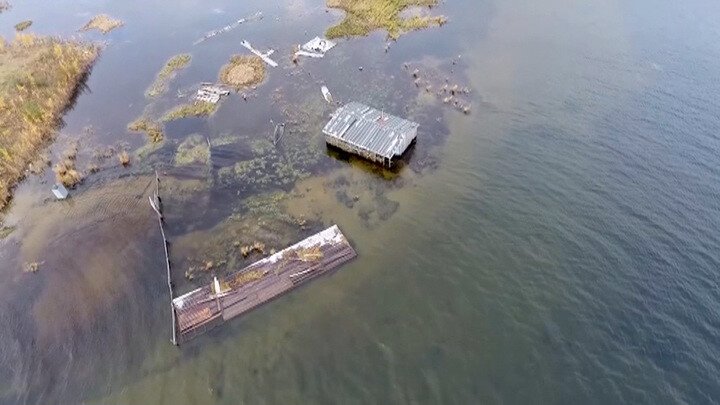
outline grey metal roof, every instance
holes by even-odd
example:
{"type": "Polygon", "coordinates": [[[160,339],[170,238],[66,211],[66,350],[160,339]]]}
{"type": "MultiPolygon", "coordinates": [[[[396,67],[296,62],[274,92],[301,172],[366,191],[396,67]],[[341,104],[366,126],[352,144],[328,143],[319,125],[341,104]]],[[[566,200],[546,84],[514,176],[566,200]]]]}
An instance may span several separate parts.
{"type": "Polygon", "coordinates": [[[413,136],[418,124],[380,111],[357,102],[350,102],[337,110],[330,121],[326,125],[323,130],[325,134],[341,140],[355,146],[375,153],[384,157],[391,158],[404,152],[400,148],[406,145],[404,136],[413,136]]]}

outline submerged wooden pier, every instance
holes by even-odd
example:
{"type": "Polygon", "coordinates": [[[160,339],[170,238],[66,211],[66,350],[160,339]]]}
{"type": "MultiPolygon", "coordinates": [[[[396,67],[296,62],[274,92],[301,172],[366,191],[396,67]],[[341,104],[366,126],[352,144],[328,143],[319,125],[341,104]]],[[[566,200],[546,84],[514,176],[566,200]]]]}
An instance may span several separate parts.
{"type": "Polygon", "coordinates": [[[180,342],[186,341],[235,317],[243,314],[321,275],[329,272],[354,258],[357,254],[338,227],[335,225],[277,253],[256,262],[245,268],[205,286],[173,299],[172,305],[176,318],[176,325],[180,342]]]}

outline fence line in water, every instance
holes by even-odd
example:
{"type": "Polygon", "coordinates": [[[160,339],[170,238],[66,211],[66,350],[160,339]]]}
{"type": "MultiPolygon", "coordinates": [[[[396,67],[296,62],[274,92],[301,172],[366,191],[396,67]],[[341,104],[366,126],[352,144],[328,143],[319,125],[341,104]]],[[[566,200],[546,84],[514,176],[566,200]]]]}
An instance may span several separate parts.
{"type": "Polygon", "coordinates": [[[163,243],[166,261],[167,277],[168,289],[169,287],[171,313],[172,317],[172,343],[177,346],[178,345],[176,333],[177,326],[175,309],[172,302],[174,297],[173,286],[171,279],[171,270],[168,247],[168,242],[164,231],[161,201],[160,202],[159,191],[160,180],[157,171],[155,172],[156,178],[156,190],[154,194],[154,198],[149,197],[151,207],[153,208],[157,215],[163,243]]]}

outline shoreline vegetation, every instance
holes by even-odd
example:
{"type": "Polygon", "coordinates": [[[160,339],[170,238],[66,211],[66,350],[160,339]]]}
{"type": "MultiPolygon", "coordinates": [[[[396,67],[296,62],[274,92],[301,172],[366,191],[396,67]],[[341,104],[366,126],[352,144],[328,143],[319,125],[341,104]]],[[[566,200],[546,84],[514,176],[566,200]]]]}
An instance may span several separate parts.
{"type": "Polygon", "coordinates": [[[164,66],[157,75],[154,81],[146,91],[145,95],[149,98],[155,98],[167,92],[169,83],[176,75],[178,71],[187,67],[190,63],[192,59],[191,54],[180,54],[174,56],[168,60],[164,66]]]}
{"type": "Polygon", "coordinates": [[[401,18],[401,12],[414,7],[425,7],[432,8],[438,4],[438,0],[327,0],[327,7],[340,9],[345,11],[346,15],[343,21],[327,30],[326,37],[330,39],[355,36],[365,36],[376,29],[385,29],[388,33],[388,38],[397,39],[403,34],[412,31],[445,24],[448,20],[443,16],[424,16],[418,15],[407,18],[401,18]]]}
{"type": "Polygon", "coordinates": [[[26,169],[31,162],[36,161],[42,150],[52,138],[55,130],[61,123],[61,117],[71,106],[100,52],[100,48],[96,45],[19,33],[11,43],[0,37],[0,123],[0,206],[0,210],[10,201],[12,188],[25,177],[26,169]]]}
{"type": "Polygon", "coordinates": [[[105,14],[101,14],[92,18],[80,31],[87,31],[95,29],[101,32],[102,34],[106,34],[115,29],[124,25],[123,20],[115,19],[105,14]]]}

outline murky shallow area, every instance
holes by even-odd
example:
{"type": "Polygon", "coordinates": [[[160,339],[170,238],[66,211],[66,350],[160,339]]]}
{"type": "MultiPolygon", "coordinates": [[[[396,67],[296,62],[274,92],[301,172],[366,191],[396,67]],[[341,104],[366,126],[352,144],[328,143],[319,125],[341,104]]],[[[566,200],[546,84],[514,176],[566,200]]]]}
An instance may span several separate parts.
{"type": "Polygon", "coordinates": [[[233,1],[162,3],[23,2],[0,16],[0,33],[9,36],[16,21],[30,18],[35,32],[107,41],[106,48],[49,153],[56,160],[70,143],[79,143],[79,167],[100,166],[64,203],[50,200],[51,172],[28,178],[19,188],[3,222],[14,229],[0,244],[0,403],[468,403],[485,402],[710,403],[720,397],[716,376],[720,367],[717,273],[720,214],[718,67],[717,6],[707,0],[678,5],[648,3],[484,2],[448,1],[433,10],[451,20],[447,26],[411,33],[388,45],[383,32],[342,41],[322,59],[291,63],[292,47],[320,34],[342,17],[319,1],[270,3],[233,1]],[[336,222],[358,250],[359,258],[341,269],[178,348],[170,344],[170,317],[160,234],[148,198],[154,189],[154,170],[160,173],[175,286],[179,294],[262,257],[257,251],[244,258],[241,247],[260,241],[269,253],[336,222]],[[360,101],[421,123],[418,141],[397,169],[386,170],[326,148],[320,130],[334,109],[321,96],[325,84],[338,102],[360,101]],[[261,49],[274,48],[277,63],[258,88],[229,95],[213,116],[167,122],[165,142],[147,149],[144,135],[126,132],[127,124],[143,114],[157,119],[203,81],[213,81],[232,54],[245,53],[243,38],[261,49]],[[143,94],[167,59],[179,53],[191,53],[194,61],[171,82],[167,94],[153,101],[143,94]],[[122,19],[126,25],[105,36],[76,30],[100,11],[122,19]],[[473,109],[468,116],[437,93],[445,84],[471,90],[458,99],[473,109]],[[263,17],[193,46],[198,37],[259,11],[263,17]],[[107,149],[132,151],[132,165],[123,169],[115,157],[101,158],[107,149]],[[283,138],[273,145],[273,129],[278,122],[287,123],[283,138]],[[23,272],[27,263],[39,263],[36,273],[23,272]]]}

